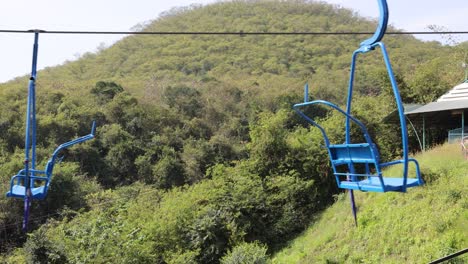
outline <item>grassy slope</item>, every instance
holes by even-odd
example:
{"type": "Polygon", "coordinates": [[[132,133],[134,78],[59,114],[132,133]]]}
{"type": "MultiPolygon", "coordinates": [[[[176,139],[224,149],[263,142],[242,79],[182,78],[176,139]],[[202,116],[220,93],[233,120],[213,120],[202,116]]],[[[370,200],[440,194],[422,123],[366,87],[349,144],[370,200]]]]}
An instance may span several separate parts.
{"type": "MultiPolygon", "coordinates": [[[[430,261],[468,247],[468,162],[461,157],[458,145],[444,145],[427,152],[417,157],[420,162],[425,178],[428,182],[424,187],[410,189],[406,194],[396,193],[379,194],[375,193],[356,193],[356,200],[359,208],[358,219],[358,228],[354,228],[348,196],[343,194],[339,196],[335,204],[318,217],[317,222],[282,250],[272,257],[271,263],[426,263],[430,261]]],[[[468,262],[467,255],[456,262],[461,263],[468,262]]]]}

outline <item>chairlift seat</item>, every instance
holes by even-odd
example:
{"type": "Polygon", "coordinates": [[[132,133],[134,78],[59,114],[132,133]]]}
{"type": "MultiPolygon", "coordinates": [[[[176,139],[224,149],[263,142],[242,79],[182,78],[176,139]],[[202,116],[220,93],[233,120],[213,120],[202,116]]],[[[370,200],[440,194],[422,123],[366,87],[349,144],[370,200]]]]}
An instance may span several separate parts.
{"type": "MultiPolygon", "coordinates": [[[[47,163],[44,170],[29,169],[29,176],[31,189],[32,199],[39,200],[45,199],[49,188],[49,186],[53,173],[54,164],[57,162],[57,157],[60,151],[74,145],[94,138],[95,130],[95,122],[93,122],[90,134],[81,137],[62,144],[58,146],[47,163]],[[35,187],[35,183],[40,182],[40,186],[35,187]]],[[[10,185],[10,190],[6,193],[6,197],[9,197],[25,199],[26,198],[25,187],[26,189],[24,182],[27,174],[25,169],[21,169],[16,175],[11,178],[10,185]]]]}
{"type": "MultiPolygon", "coordinates": [[[[376,145],[372,140],[364,124],[337,106],[329,102],[322,100],[316,100],[314,101],[307,101],[294,105],[296,112],[311,124],[319,128],[324,137],[334,174],[339,188],[372,192],[386,192],[390,191],[399,192],[406,192],[407,188],[423,185],[423,181],[420,174],[420,170],[418,162],[413,158],[402,159],[384,163],[381,163],[378,149],[376,145]],[[330,107],[343,115],[351,121],[360,127],[366,142],[364,143],[354,143],[330,144],[330,141],[324,129],[310,117],[300,110],[300,108],[312,105],[324,105],[330,107]],[[383,177],[381,169],[392,165],[410,163],[415,165],[416,178],[410,178],[405,175],[398,177],[383,177]]],[[[349,128],[347,125],[347,133],[349,133],[349,128]]]]}
{"type": "MultiPolygon", "coordinates": [[[[369,178],[359,181],[355,182],[346,180],[339,183],[339,188],[356,190],[372,192],[385,192],[390,191],[399,192],[403,192],[404,178],[382,177],[383,185],[380,182],[376,177],[367,177],[369,178]]],[[[407,178],[406,188],[418,186],[422,184],[418,178],[407,178]]]]}
{"type": "MultiPolygon", "coordinates": [[[[380,171],[380,167],[401,163],[404,161],[400,160],[385,164],[380,164],[380,159],[377,147],[372,143],[357,143],[353,144],[343,144],[329,145],[329,150],[331,162],[335,168],[334,173],[337,178],[339,188],[375,192],[386,192],[388,191],[403,192],[405,191],[404,185],[407,188],[421,185],[422,181],[417,178],[407,178],[405,185],[403,177],[383,177],[380,171]],[[347,172],[339,172],[336,166],[345,165],[354,167],[357,164],[366,164],[366,172],[363,174],[347,172]],[[368,164],[372,164],[377,171],[376,173],[371,173],[368,164]],[[345,178],[347,180],[341,180],[345,178]]],[[[417,174],[419,174],[419,167],[414,159],[408,160],[416,163],[417,174]]]]}
{"type": "MultiPolygon", "coordinates": [[[[12,177],[10,186],[10,190],[6,193],[6,197],[20,198],[23,199],[25,198],[25,193],[24,178],[25,180],[24,170],[21,170],[18,174],[12,177]],[[23,182],[20,181],[23,180],[23,182]]],[[[42,200],[46,197],[49,184],[49,177],[35,176],[30,176],[30,186],[34,186],[35,182],[40,182],[43,184],[40,186],[31,188],[32,199],[38,200],[42,200]]],[[[33,170],[35,174],[44,174],[44,171],[33,170]]]]}
{"type": "MultiPolygon", "coordinates": [[[[24,199],[25,195],[25,187],[20,185],[13,185],[13,186],[9,192],[7,192],[6,196],[8,197],[12,197],[24,199]]],[[[32,198],[32,199],[39,200],[43,200],[46,196],[45,186],[39,186],[41,187],[31,188],[32,198]]]]}

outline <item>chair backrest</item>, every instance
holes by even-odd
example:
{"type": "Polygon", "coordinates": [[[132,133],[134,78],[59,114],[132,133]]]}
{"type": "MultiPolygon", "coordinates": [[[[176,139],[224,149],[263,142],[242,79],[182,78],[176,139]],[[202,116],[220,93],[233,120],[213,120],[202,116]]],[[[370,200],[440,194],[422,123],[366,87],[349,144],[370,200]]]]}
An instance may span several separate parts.
{"type": "Polygon", "coordinates": [[[330,145],[329,148],[332,162],[335,164],[365,163],[371,163],[378,164],[380,161],[379,153],[375,145],[366,143],[362,143],[360,144],[352,144],[330,145]]]}

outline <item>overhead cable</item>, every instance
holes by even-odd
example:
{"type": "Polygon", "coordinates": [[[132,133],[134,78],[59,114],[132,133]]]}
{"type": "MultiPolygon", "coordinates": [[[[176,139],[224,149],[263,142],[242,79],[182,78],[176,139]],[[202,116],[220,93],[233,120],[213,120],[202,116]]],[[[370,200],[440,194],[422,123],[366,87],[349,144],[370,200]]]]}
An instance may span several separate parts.
{"type": "MultiPolygon", "coordinates": [[[[282,31],[274,32],[259,32],[251,31],[253,32],[237,31],[84,31],[74,30],[70,31],[62,30],[39,30],[41,29],[25,30],[0,29],[0,33],[18,33],[22,34],[29,33],[33,33],[37,32],[47,34],[59,34],[82,35],[80,34],[89,35],[236,35],[240,36],[253,35],[371,35],[375,32],[355,32],[351,31],[333,32],[280,32],[282,31]]],[[[447,34],[451,35],[468,34],[468,31],[396,31],[391,32],[386,32],[387,35],[436,35],[440,34],[447,35],[447,34]]]]}

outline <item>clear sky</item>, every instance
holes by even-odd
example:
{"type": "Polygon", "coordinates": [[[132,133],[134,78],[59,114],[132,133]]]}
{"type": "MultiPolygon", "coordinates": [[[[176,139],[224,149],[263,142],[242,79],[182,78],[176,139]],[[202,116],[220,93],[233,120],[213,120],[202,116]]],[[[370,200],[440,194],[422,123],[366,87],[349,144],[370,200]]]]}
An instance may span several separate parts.
{"type": "MultiPolygon", "coordinates": [[[[67,0],[15,0],[13,1],[3,1],[0,8],[0,29],[26,30],[31,29],[57,30],[112,31],[128,31],[136,25],[157,18],[160,13],[175,7],[186,6],[192,4],[206,4],[216,2],[216,0],[84,0],[77,1],[67,0]]],[[[389,23],[398,28],[408,31],[428,31],[427,26],[433,24],[444,27],[451,31],[468,31],[468,0],[387,0],[390,11],[389,23]]],[[[73,60],[83,53],[96,51],[97,47],[103,44],[108,46],[125,36],[111,35],[70,35],[42,34],[39,41],[39,54],[38,65],[39,69],[60,64],[67,60],[73,60]]],[[[30,74],[33,34],[26,34],[0,33],[0,83],[18,76],[30,74]]],[[[378,6],[376,0],[324,0],[327,2],[353,9],[364,17],[376,18],[378,14],[378,6]]],[[[440,41],[440,36],[417,36],[426,40],[436,39],[440,41]]],[[[468,41],[468,35],[458,35],[459,41],[468,41]]]]}

